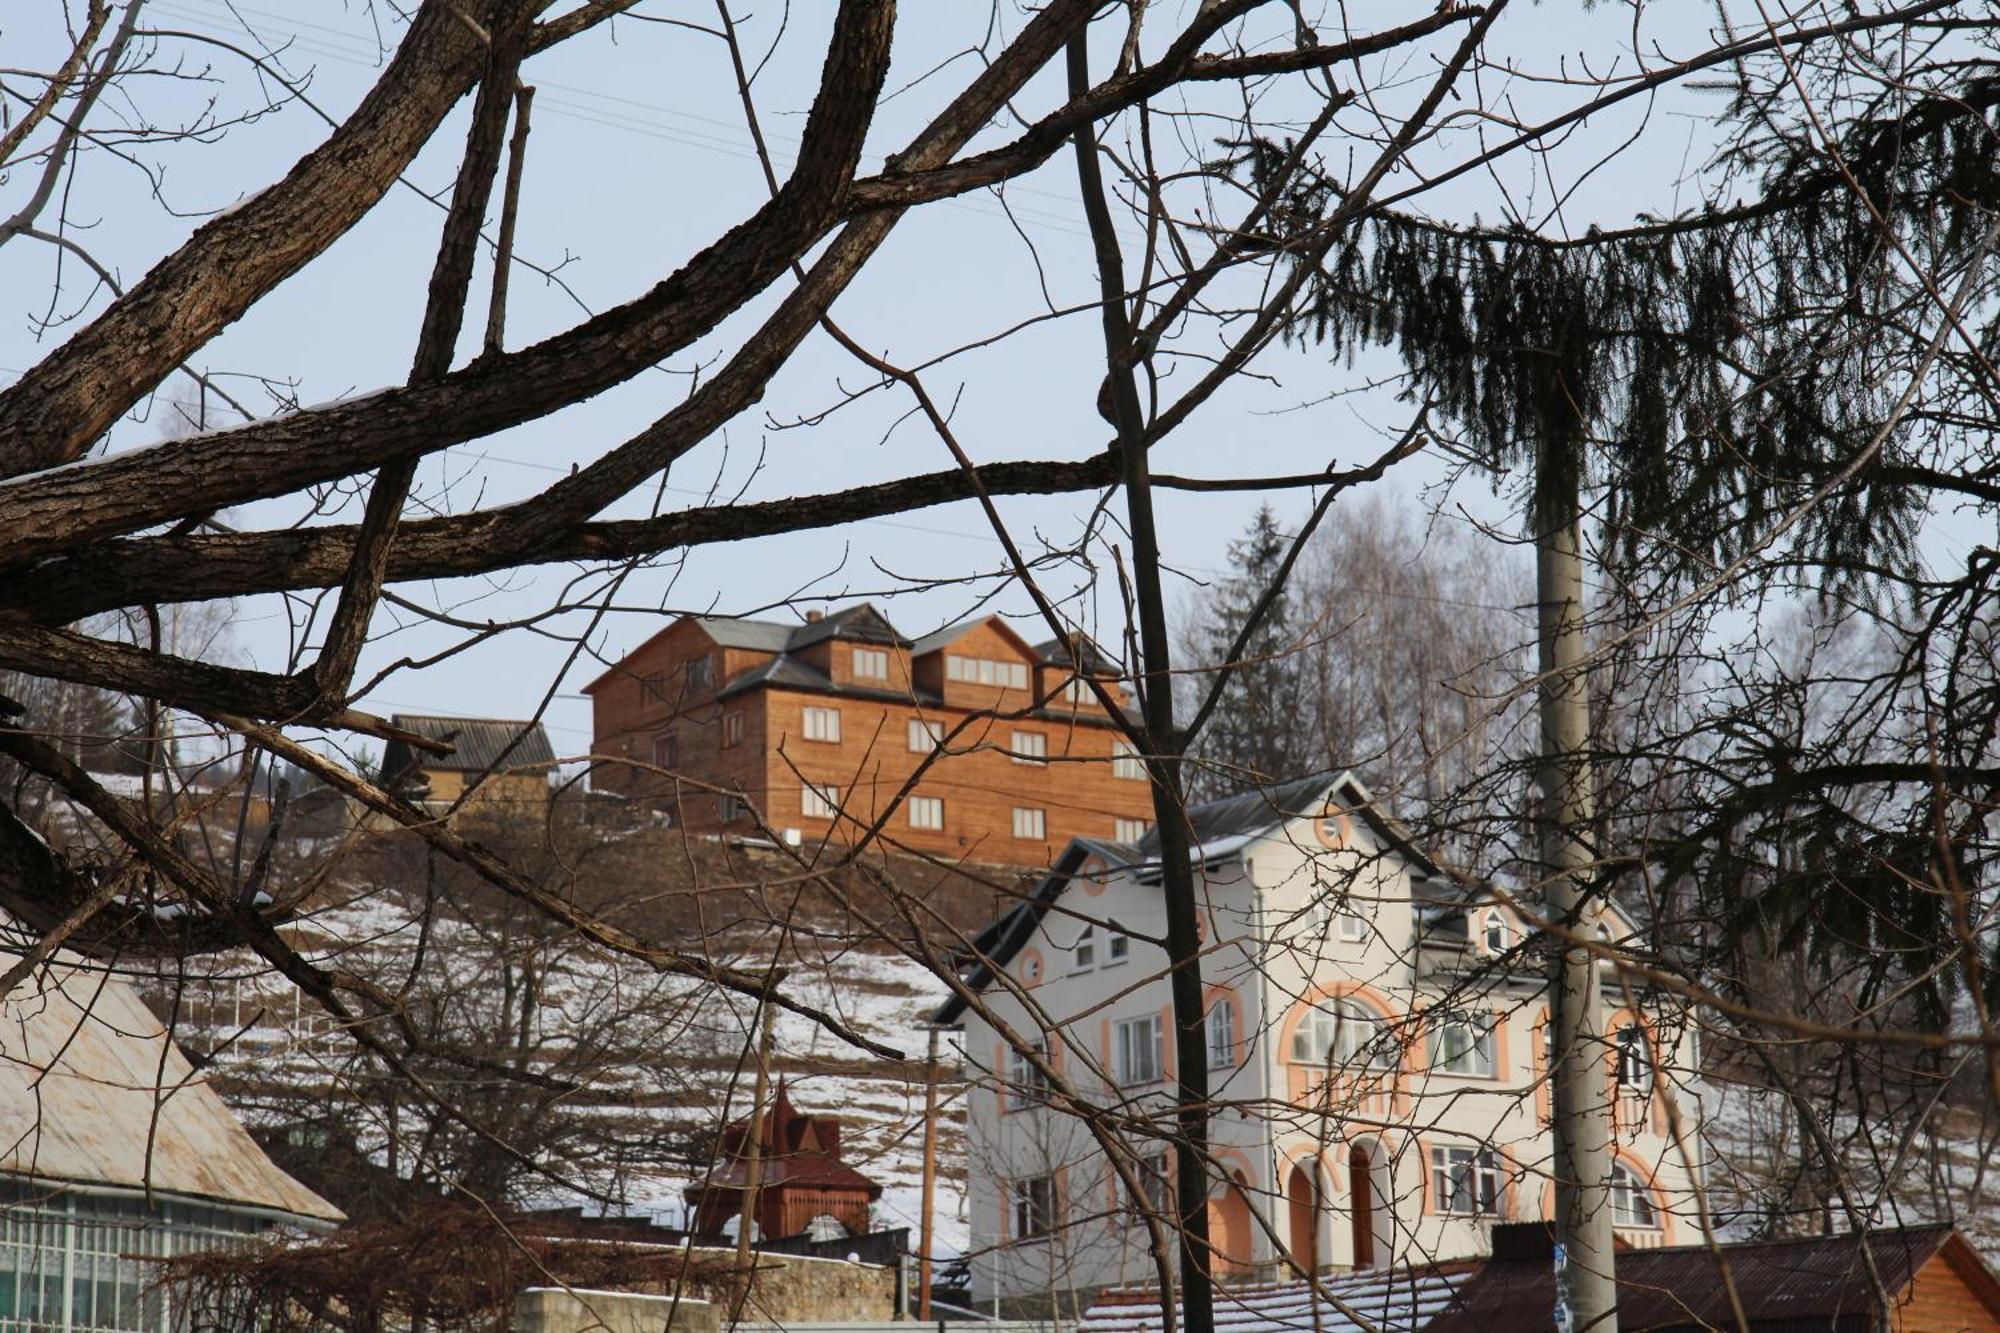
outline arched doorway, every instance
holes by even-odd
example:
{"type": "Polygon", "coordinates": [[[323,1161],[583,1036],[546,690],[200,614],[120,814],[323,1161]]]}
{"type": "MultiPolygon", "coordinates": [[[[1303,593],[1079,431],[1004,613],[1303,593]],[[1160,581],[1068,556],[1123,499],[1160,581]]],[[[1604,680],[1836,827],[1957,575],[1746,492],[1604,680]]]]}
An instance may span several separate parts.
{"type": "Polygon", "coordinates": [[[1386,1266],[1392,1258],[1392,1201],[1386,1154],[1375,1140],[1359,1140],[1350,1147],[1347,1162],[1350,1185],[1350,1217],[1353,1266],[1358,1269],[1386,1266]]]}
{"type": "Polygon", "coordinates": [[[1250,1209],[1240,1174],[1225,1180],[1211,1196],[1208,1203],[1208,1224],[1211,1253],[1211,1271],[1219,1277],[1241,1273],[1250,1267],[1252,1230],[1250,1209]]]}
{"type": "Polygon", "coordinates": [[[1320,1261],[1320,1235],[1321,1193],[1313,1159],[1307,1158],[1294,1166],[1287,1180],[1290,1258],[1300,1273],[1309,1275],[1317,1271],[1320,1261]]]}

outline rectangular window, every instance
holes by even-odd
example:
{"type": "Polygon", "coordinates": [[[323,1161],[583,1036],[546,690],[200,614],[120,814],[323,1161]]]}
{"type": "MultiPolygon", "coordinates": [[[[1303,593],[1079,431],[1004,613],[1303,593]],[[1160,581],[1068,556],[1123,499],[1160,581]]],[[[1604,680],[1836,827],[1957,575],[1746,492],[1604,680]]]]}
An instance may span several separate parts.
{"type": "Polygon", "coordinates": [[[1095,928],[1086,924],[1071,950],[1071,965],[1070,969],[1073,973],[1089,971],[1097,965],[1097,941],[1095,928]]]}
{"type": "Polygon", "coordinates": [[[712,679],[711,660],[707,655],[689,660],[686,666],[686,675],[688,686],[694,690],[703,690],[709,687],[712,679]]]}
{"type": "Polygon", "coordinates": [[[1208,1061],[1211,1070],[1234,1068],[1236,1063],[1235,1003],[1227,998],[1218,998],[1209,1008],[1206,1021],[1208,1061]]]}
{"type": "Polygon", "coordinates": [[[946,678],[951,681],[1025,690],[1028,686],[1028,668],[1024,662],[974,658],[946,655],[946,678]]]}
{"type": "Polygon", "coordinates": [[[1126,740],[1113,740],[1113,777],[1122,779],[1143,780],[1147,777],[1145,766],[1135,747],[1126,740]]]}
{"type": "Polygon", "coordinates": [[[920,719],[911,719],[908,725],[908,748],[911,753],[929,754],[942,745],[944,733],[943,722],[920,719]]]}
{"type": "Polygon", "coordinates": [[[1094,700],[1095,694],[1087,680],[1081,677],[1071,677],[1060,688],[1057,697],[1064,701],[1072,703],[1086,703],[1094,700]]]}
{"type": "Polygon", "coordinates": [[[1114,1024],[1114,1067],[1121,1086],[1128,1089],[1158,1082],[1163,1077],[1164,1069],[1162,1020],[1158,1014],[1135,1019],[1122,1020],[1114,1024]]]}
{"type": "Polygon", "coordinates": [[[1369,923],[1367,918],[1352,910],[1351,906],[1338,912],[1338,933],[1341,940],[1347,942],[1363,942],[1369,937],[1369,923]]]}
{"type": "Polygon", "coordinates": [[[828,819],[834,818],[838,814],[839,798],[839,788],[835,785],[806,783],[802,789],[802,812],[805,817],[828,819]]]}
{"type": "Polygon", "coordinates": [[[669,770],[677,769],[679,763],[678,738],[668,733],[654,736],[653,743],[653,762],[657,767],[669,770]]]}
{"type": "Polygon", "coordinates": [[[722,721],[722,736],[721,743],[724,749],[742,744],[745,733],[744,714],[739,711],[724,714],[722,721]]]}
{"type": "Polygon", "coordinates": [[[1045,766],[1047,762],[1047,739],[1045,734],[1037,732],[1014,731],[1011,738],[1010,751],[1013,762],[1045,766]]]}
{"type": "Polygon", "coordinates": [[[1106,966],[1120,964],[1128,960],[1130,945],[1129,936],[1121,932],[1106,930],[1106,966]]]}
{"type": "Polygon", "coordinates": [[[1012,813],[1013,836],[1018,839],[1041,840],[1046,839],[1045,812],[1039,808],[1029,808],[1015,807],[1012,813]]]}
{"type": "Polygon", "coordinates": [[[1151,827],[1148,821],[1135,819],[1117,818],[1115,822],[1115,839],[1122,843],[1135,844],[1142,840],[1151,827]]]}
{"type": "Polygon", "coordinates": [[[941,831],[944,827],[944,803],[941,798],[913,796],[908,799],[909,823],[912,828],[941,831]]]}
{"type": "Polygon", "coordinates": [[[1459,1015],[1440,1018],[1432,1024],[1430,1036],[1430,1063],[1434,1072],[1473,1077],[1492,1077],[1496,1074],[1494,1022],[1490,1015],[1459,1015]]]}
{"type": "Polygon", "coordinates": [[[805,740],[828,742],[839,742],[841,738],[840,715],[839,709],[807,706],[803,710],[803,727],[805,740]]]}
{"type": "Polygon", "coordinates": [[[720,821],[726,824],[735,822],[744,817],[747,808],[743,798],[733,795],[724,795],[719,798],[718,804],[720,821]]]}
{"type": "MultiPolygon", "coordinates": [[[[1007,1082],[1006,1107],[1012,1111],[1040,1103],[1049,1084],[1042,1072],[1025,1053],[1010,1047],[1007,1058],[1007,1082]]],[[[1034,1049],[1037,1056],[1046,1056],[1046,1045],[1038,1042],[1034,1049]]]]}
{"type": "Polygon", "coordinates": [[[1498,1216],[1501,1180],[1497,1156],[1492,1150],[1452,1147],[1434,1147],[1431,1151],[1433,1199],[1435,1212],[1473,1216],[1498,1216]]]}
{"type": "Polygon", "coordinates": [[[852,650],[852,674],[858,678],[887,680],[889,675],[889,661],[887,651],[857,647],[852,650]]]}
{"type": "Polygon", "coordinates": [[[641,678],[640,683],[642,703],[657,704],[666,702],[665,675],[654,673],[641,678]]]}
{"type": "Polygon", "coordinates": [[[1050,1234],[1054,1230],[1055,1210],[1054,1177],[1045,1175],[1014,1181],[1012,1187],[1012,1235],[1015,1240],[1036,1239],[1050,1234]]]}
{"type": "Polygon", "coordinates": [[[1126,1206],[1128,1211],[1134,1214],[1149,1212],[1156,1216],[1167,1216],[1172,1205],[1172,1198],[1169,1154],[1165,1151],[1141,1156],[1133,1166],[1141,1194],[1135,1197],[1128,1188],[1126,1192],[1126,1206]]]}

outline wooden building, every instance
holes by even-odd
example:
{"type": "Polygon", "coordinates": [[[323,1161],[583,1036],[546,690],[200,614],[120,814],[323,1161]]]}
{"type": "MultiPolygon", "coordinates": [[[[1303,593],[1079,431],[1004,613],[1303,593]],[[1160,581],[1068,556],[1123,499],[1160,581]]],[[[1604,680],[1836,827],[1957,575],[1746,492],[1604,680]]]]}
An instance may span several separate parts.
{"type": "MultiPolygon", "coordinates": [[[[769,1111],[759,1120],[757,1190],[755,1212],[758,1240],[781,1240],[804,1235],[823,1240],[870,1233],[872,1202],[881,1196],[882,1188],[841,1160],[840,1123],[832,1117],[803,1114],[793,1106],[782,1078],[769,1111]]],[[[750,1132],[747,1119],[725,1127],[719,1151],[719,1164],[706,1180],[687,1189],[686,1196],[694,1209],[693,1231],[700,1235],[720,1235],[728,1221],[740,1214],[749,1171],[750,1132]]]]}
{"type": "Polygon", "coordinates": [[[491,812],[537,816],[548,806],[550,774],[556,757],[545,730],[539,722],[397,713],[391,719],[394,727],[452,746],[448,754],[432,754],[395,739],[386,743],[381,770],[385,785],[438,811],[452,807],[473,788],[464,808],[483,808],[491,812]]]}
{"type": "Polygon", "coordinates": [[[881,832],[884,843],[921,853],[997,864],[1044,865],[1074,836],[1133,843],[1151,819],[1151,793],[1143,765],[1083,676],[1096,677],[1121,709],[1130,701],[1111,664],[1089,644],[1028,643],[998,616],[962,623],[911,641],[869,603],[798,624],[693,616],[677,619],[585,688],[594,705],[595,788],[652,804],[664,817],[689,830],[808,843],[850,841],[874,824],[891,802],[901,800],[881,832]]]}

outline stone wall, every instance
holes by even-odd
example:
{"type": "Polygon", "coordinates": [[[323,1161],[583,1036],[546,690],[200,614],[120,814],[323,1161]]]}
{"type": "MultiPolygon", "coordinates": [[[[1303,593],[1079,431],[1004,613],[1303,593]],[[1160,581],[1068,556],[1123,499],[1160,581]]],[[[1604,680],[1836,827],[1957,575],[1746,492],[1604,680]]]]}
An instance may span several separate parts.
{"type": "Polygon", "coordinates": [[[516,1300],[513,1323],[514,1333],[669,1333],[719,1333],[719,1310],[709,1302],[635,1293],[555,1288],[528,1288],[516,1300]]]}

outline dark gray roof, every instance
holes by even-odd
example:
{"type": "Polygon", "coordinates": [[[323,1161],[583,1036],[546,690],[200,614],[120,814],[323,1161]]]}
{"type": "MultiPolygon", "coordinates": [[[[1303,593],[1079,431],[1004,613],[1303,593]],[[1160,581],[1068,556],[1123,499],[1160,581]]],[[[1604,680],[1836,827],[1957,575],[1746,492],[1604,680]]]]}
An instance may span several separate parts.
{"type": "Polygon", "coordinates": [[[799,626],[791,633],[787,646],[791,651],[831,638],[905,646],[909,643],[873,604],[865,602],[799,626]]]}
{"type": "MultiPolygon", "coordinates": [[[[971,950],[976,960],[965,976],[965,983],[975,994],[992,983],[997,969],[1004,968],[1032,936],[1038,924],[1078,870],[1093,853],[1103,856],[1112,866],[1129,865],[1136,859],[1136,848],[1109,840],[1073,838],[1032,893],[984,930],[974,939],[971,950]]],[[[939,1026],[952,1026],[967,1008],[963,999],[954,994],[935,1013],[931,1022],[939,1026]]]]}
{"type": "Polygon", "coordinates": [[[416,752],[403,742],[391,739],[385,747],[381,771],[389,778],[413,769],[480,772],[498,766],[506,768],[554,763],[555,755],[543,726],[538,722],[403,714],[392,715],[392,725],[429,739],[451,743],[453,752],[443,755],[416,752]]]}
{"type": "Polygon", "coordinates": [[[794,631],[800,627],[774,622],[724,617],[699,616],[691,618],[720,646],[756,651],[783,652],[788,645],[794,631]]]}
{"type": "Polygon", "coordinates": [[[913,688],[903,690],[879,689],[840,683],[806,662],[783,654],[742,672],[725,682],[717,694],[717,698],[727,698],[758,686],[771,685],[833,695],[875,698],[907,703],[913,700],[928,704],[940,702],[931,692],[913,688]]]}
{"type": "Polygon", "coordinates": [[[1073,643],[1081,645],[1082,670],[1091,675],[1116,675],[1122,670],[1121,665],[1112,659],[1093,641],[1086,636],[1076,635],[1073,640],[1051,639],[1035,645],[1033,651],[1044,664],[1061,667],[1073,667],[1077,665],[1073,643]]]}
{"type": "Polygon", "coordinates": [[[980,620],[967,620],[950,625],[915,640],[910,646],[912,656],[921,656],[941,649],[984,622],[980,620]]]}

